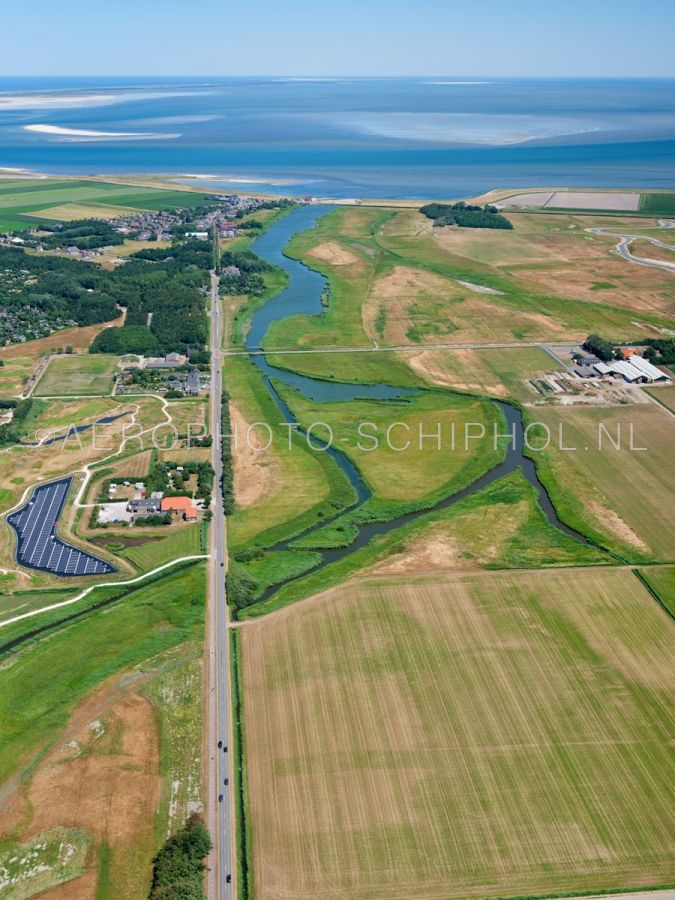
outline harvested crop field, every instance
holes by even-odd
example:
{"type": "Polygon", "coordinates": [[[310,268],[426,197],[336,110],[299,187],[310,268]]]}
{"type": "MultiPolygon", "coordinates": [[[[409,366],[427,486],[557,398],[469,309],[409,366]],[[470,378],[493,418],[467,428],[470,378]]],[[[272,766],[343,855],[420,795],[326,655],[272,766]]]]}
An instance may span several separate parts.
{"type": "Polygon", "coordinates": [[[637,211],[640,205],[640,192],[627,192],[557,191],[545,203],[546,208],[603,210],[612,211],[637,211]]]}
{"type": "Polygon", "coordinates": [[[534,390],[527,386],[526,380],[547,372],[556,371],[561,368],[554,358],[541,349],[532,347],[520,348],[505,348],[446,350],[432,349],[409,352],[401,354],[415,372],[431,384],[444,386],[457,390],[484,393],[497,397],[512,396],[525,403],[537,399],[534,390]]]}
{"type": "Polygon", "coordinates": [[[675,639],[671,620],[630,570],[497,573],[410,579],[372,579],[349,584],[241,627],[253,895],[259,898],[373,900],[490,897],[643,887],[672,882],[674,770],[669,748],[674,713],[673,694],[668,690],[675,639]]]}
{"type": "MultiPolygon", "coordinates": [[[[576,407],[537,408],[535,419],[545,424],[554,436],[546,452],[534,454],[536,463],[559,509],[569,524],[586,524],[622,553],[637,551],[668,562],[675,557],[673,538],[675,527],[675,423],[670,413],[653,404],[625,408],[595,409],[576,407]]],[[[538,445],[534,429],[531,445],[538,445]]]]}

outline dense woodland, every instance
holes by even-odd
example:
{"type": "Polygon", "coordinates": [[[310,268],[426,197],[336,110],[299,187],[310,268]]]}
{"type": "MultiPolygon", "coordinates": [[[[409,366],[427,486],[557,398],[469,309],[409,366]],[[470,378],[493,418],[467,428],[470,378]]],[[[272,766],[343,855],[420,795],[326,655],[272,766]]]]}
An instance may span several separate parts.
{"type": "Polygon", "coordinates": [[[420,212],[433,221],[435,227],[441,227],[451,225],[462,227],[473,228],[513,229],[512,223],[493,206],[488,204],[484,206],[467,204],[463,202],[458,202],[453,204],[432,203],[421,207],[420,212]]]}
{"type": "Polygon", "coordinates": [[[110,273],[91,264],[60,257],[31,255],[18,248],[0,247],[0,343],[42,336],[56,329],[74,325],[84,326],[107,321],[120,315],[114,302],[115,293],[110,273]]]}
{"type": "Polygon", "coordinates": [[[665,338],[663,339],[649,339],[644,342],[647,346],[644,355],[647,359],[656,364],[672,365],[675,364],[675,339],[671,338],[665,338]]]}
{"type": "Polygon", "coordinates": [[[99,334],[90,348],[91,353],[136,353],[146,355],[164,355],[173,351],[186,353],[188,349],[203,350],[208,337],[205,294],[209,280],[208,271],[212,263],[211,243],[196,240],[175,244],[168,248],[152,248],[138,252],[123,266],[110,273],[112,290],[119,305],[128,309],[124,327],[107,329],[99,334]]]}
{"type": "Polygon", "coordinates": [[[95,249],[106,246],[121,245],[124,241],[124,236],[117,232],[109,222],[96,219],[85,219],[59,224],[44,223],[39,230],[48,234],[40,234],[39,243],[46,249],[62,248],[75,246],[80,249],[95,249]]]}

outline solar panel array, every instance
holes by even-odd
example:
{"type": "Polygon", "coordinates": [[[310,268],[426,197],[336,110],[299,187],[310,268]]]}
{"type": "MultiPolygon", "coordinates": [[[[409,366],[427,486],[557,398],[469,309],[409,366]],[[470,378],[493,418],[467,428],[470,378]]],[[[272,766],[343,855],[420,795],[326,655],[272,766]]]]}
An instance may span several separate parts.
{"type": "Polygon", "coordinates": [[[86,576],[106,574],[117,571],[111,564],[64,542],[56,536],[56,525],[65,503],[72,479],[68,477],[36,488],[28,502],[19,510],[10,515],[7,520],[17,534],[17,560],[21,565],[63,576],[86,576]]]}

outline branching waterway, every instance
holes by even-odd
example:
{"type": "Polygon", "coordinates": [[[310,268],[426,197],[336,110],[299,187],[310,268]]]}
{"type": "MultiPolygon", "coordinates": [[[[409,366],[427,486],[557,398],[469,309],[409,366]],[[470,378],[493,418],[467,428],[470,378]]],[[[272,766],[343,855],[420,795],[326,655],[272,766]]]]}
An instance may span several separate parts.
{"type": "MultiPolygon", "coordinates": [[[[260,352],[265,334],[272,323],[297,315],[323,315],[322,294],[327,284],[324,275],[283,254],[284,248],[296,233],[315,227],[317,220],[332,209],[325,206],[302,206],[276,221],[267,232],[255,240],[251,246],[252,251],[268,262],[283,269],[290,278],[285,289],[257,309],[253,314],[246,340],[251,362],[259,369],[271,397],[285,422],[295,424],[295,417],[274,386],[272,379],[279,381],[311,400],[321,403],[343,402],[364,399],[395,402],[418,392],[414,390],[386,384],[363,384],[329,381],[302,375],[271,365],[264,354],[260,352]]],[[[566,525],[560,520],[531,459],[525,456],[522,414],[520,409],[502,401],[495,401],[505,420],[504,433],[514,436],[508,440],[503,460],[468,486],[428,506],[386,521],[357,522],[358,534],[348,546],[320,550],[321,561],[310,570],[314,572],[351,554],[372,540],[432,511],[447,508],[480,491],[517,469],[521,469],[525,477],[535,490],[543,513],[549,523],[569,536],[585,544],[591,543],[586,537],[566,525]]],[[[338,465],[353,487],[355,496],[351,511],[363,506],[373,495],[356,466],[342,450],[326,443],[323,449],[338,465]]],[[[331,518],[322,519],[302,532],[269,548],[275,552],[285,549],[344,515],[346,510],[342,509],[331,518]]],[[[262,602],[276,592],[282,584],[275,584],[257,600],[262,602]]],[[[282,583],[286,584],[307,576],[307,571],[282,583]]]]}

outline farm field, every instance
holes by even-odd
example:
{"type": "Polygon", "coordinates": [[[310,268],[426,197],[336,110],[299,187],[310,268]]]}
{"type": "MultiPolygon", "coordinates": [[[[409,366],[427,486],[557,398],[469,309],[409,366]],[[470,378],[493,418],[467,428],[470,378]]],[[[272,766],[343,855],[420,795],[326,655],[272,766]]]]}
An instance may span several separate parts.
{"type": "Polygon", "coordinates": [[[672,880],[672,767],[668,747],[674,695],[666,689],[675,639],[666,615],[630,571],[583,571],[583,592],[578,591],[580,571],[473,575],[399,580],[374,579],[351,584],[239,628],[244,690],[245,729],[253,889],[255,897],[342,898],[488,897],[627,888],[661,884],[672,880]]]}
{"type": "Polygon", "coordinates": [[[657,193],[649,193],[643,194],[641,198],[640,209],[641,212],[653,215],[662,215],[671,216],[675,215],[675,192],[659,192],[657,193]]]}
{"type": "MultiPolygon", "coordinates": [[[[532,453],[539,472],[559,511],[567,523],[591,534],[623,557],[637,561],[648,558],[670,561],[675,555],[672,537],[675,526],[675,457],[673,453],[675,422],[663,409],[651,405],[609,409],[555,408],[537,409],[532,418],[545,424],[553,437],[548,450],[532,453]],[[562,445],[576,450],[560,450],[560,427],[564,430],[562,445]],[[633,430],[633,447],[646,449],[631,449],[631,425],[633,430]],[[620,437],[620,450],[614,447],[611,440],[618,442],[620,437]]],[[[530,439],[534,447],[538,442],[534,430],[530,439]]]]}
{"type": "Polygon", "coordinates": [[[175,189],[169,190],[108,182],[76,179],[26,179],[0,184],[0,230],[19,230],[38,225],[45,221],[68,221],[79,218],[93,217],[108,218],[144,210],[195,206],[203,202],[205,195],[200,193],[175,189]]]}
{"type": "Polygon", "coordinates": [[[51,359],[34,392],[36,396],[53,396],[105,395],[111,393],[113,385],[112,376],[116,366],[116,357],[99,354],[88,354],[57,357],[51,359]]]}
{"type": "Polygon", "coordinates": [[[3,850],[19,847],[29,836],[65,826],[76,829],[90,850],[68,876],[73,881],[68,896],[114,898],[147,896],[152,856],[169,831],[203,803],[199,758],[202,727],[201,694],[201,646],[203,622],[204,572],[199,565],[135,591],[113,605],[21,648],[0,671],[3,731],[0,781],[10,789],[3,810],[0,834],[3,850]]]}
{"type": "Polygon", "coordinates": [[[658,596],[660,600],[675,619],[675,566],[660,566],[642,569],[641,572],[643,576],[658,596]]]}
{"type": "MultiPolygon", "coordinates": [[[[167,562],[186,556],[198,555],[204,552],[200,544],[201,524],[177,524],[152,533],[151,540],[138,546],[133,546],[121,551],[122,555],[133,563],[140,572],[149,571],[167,562]]],[[[139,528],[133,535],[143,537],[139,533],[139,528]]]]}
{"type": "Polygon", "coordinates": [[[25,383],[30,376],[37,362],[29,357],[18,357],[13,359],[7,359],[4,366],[0,366],[0,397],[7,398],[19,395],[22,393],[25,383]]]}
{"type": "Polygon", "coordinates": [[[524,383],[526,379],[533,378],[545,372],[559,371],[562,367],[553,357],[540,348],[525,347],[516,349],[493,348],[489,349],[438,350],[432,349],[407,352],[401,355],[415,372],[429,383],[450,388],[454,390],[488,394],[497,398],[512,397],[523,403],[535,401],[538,395],[524,383]]]}
{"type": "Polygon", "coordinates": [[[647,392],[656,400],[672,412],[675,413],[675,385],[667,385],[656,388],[647,389],[647,392]]]}

